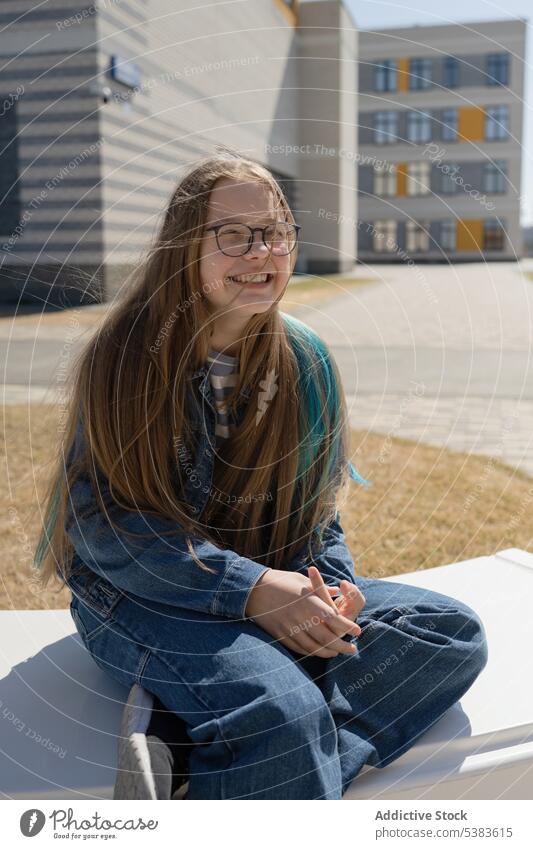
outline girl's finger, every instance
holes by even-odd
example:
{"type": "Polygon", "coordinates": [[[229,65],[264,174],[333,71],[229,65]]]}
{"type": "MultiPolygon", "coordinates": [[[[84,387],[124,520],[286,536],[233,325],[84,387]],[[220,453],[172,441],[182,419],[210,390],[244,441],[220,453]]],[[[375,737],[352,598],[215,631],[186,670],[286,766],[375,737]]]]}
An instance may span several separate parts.
{"type": "Polygon", "coordinates": [[[356,585],[352,584],[345,580],[341,580],[341,587],[345,600],[354,608],[357,613],[361,611],[365,604],[366,600],[361,592],[356,585]]]}
{"type": "Polygon", "coordinates": [[[336,623],[336,628],[332,628],[334,636],[342,636],[348,632],[358,636],[360,632],[359,626],[342,615],[334,602],[332,607],[325,604],[317,595],[312,594],[308,600],[309,606],[305,621],[314,622],[316,617],[316,622],[322,622],[330,627],[330,623],[336,623]]]}
{"type": "Polygon", "coordinates": [[[307,632],[301,631],[292,637],[302,648],[308,655],[317,654],[323,651],[332,652],[336,655],[341,651],[347,651],[344,647],[349,644],[344,642],[344,646],[340,646],[341,641],[333,637],[326,628],[325,636],[329,645],[322,641],[316,633],[316,627],[307,632]]]}
{"type": "MultiPolygon", "coordinates": [[[[279,639],[279,641],[288,648],[297,653],[306,656],[311,653],[311,652],[302,645],[296,641],[293,637],[286,636],[279,639]]],[[[312,648],[313,654],[323,657],[334,657],[338,655],[338,652],[332,649],[325,648],[323,645],[317,643],[314,649],[312,648]]]]}
{"type": "Polygon", "coordinates": [[[304,650],[299,646],[293,638],[286,636],[277,639],[278,642],[285,646],[285,647],[298,654],[303,655],[305,654],[304,650]]]}
{"type": "Polygon", "coordinates": [[[331,606],[335,607],[334,603],[331,598],[327,590],[327,588],[319,571],[315,566],[308,566],[308,574],[316,594],[325,602],[331,606]]]}
{"type": "Polygon", "coordinates": [[[352,622],[354,626],[351,633],[357,636],[361,633],[361,628],[355,621],[357,614],[357,612],[353,605],[353,603],[348,601],[344,598],[341,600],[336,600],[335,602],[338,612],[344,617],[352,622]]]}
{"type": "Polygon", "coordinates": [[[358,636],[361,631],[360,626],[342,614],[337,607],[337,616],[326,618],[324,624],[332,631],[335,636],[341,637],[348,633],[358,636]]]}
{"type": "MultiPolygon", "coordinates": [[[[325,625],[318,625],[313,627],[311,631],[304,636],[311,636],[315,639],[326,649],[335,651],[342,654],[353,654],[357,653],[357,646],[353,642],[344,640],[340,637],[336,637],[325,625]]],[[[301,636],[299,633],[298,638],[301,636]]]]}
{"type": "Polygon", "coordinates": [[[356,609],[352,601],[343,596],[335,600],[336,605],[339,613],[349,619],[354,620],[356,615],[356,609]]]}
{"type": "Polygon", "coordinates": [[[338,614],[338,609],[336,603],[330,598],[326,604],[318,595],[312,593],[308,599],[309,609],[312,615],[318,616],[318,618],[323,619],[337,618],[338,614]]]}

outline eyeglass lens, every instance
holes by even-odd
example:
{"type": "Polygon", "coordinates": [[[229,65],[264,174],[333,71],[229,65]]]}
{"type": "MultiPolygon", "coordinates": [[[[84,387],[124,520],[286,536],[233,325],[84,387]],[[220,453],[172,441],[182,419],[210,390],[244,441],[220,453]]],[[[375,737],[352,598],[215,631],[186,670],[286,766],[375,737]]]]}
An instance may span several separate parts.
{"type": "MultiPolygon", "coordinates": [[[[220,228],[218,232],[218,243],[220,250],[227,254],[235,256],[241,255],[248,251],[251,240],[251,230],[247,225],[237,224],[228,224],[220,228]]],[[[296,240],[296,230],[291,223],[280,222],[276,224],[268,225],[264,231],[264,241],[272,252],[277,255],[284,255],[289,253],[293,250],[296,240]]]]}

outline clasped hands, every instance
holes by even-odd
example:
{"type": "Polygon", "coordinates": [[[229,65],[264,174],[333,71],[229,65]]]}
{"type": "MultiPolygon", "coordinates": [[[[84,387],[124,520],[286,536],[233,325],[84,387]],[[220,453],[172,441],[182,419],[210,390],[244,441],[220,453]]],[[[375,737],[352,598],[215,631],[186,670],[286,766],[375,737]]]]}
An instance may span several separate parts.
{"type": "Polygon", "coordinates": [[[290,650],[303,655],[314,655],[327,658],[336,656],[340,653],[353,654],[357,651],[355,644],[341,639],[347,634],[358,637],[362,628],[354,621],[366,602],[357,586],[343,579],[338,587],[330,587],[325,584],[319,570],[314,566],[308,566],[308,578],[300,573],[269,569],[263,573],[251,591],[246,608],[246,615],[290,650]],[[341,595],[333,599],[340,591],[341,595]]]}

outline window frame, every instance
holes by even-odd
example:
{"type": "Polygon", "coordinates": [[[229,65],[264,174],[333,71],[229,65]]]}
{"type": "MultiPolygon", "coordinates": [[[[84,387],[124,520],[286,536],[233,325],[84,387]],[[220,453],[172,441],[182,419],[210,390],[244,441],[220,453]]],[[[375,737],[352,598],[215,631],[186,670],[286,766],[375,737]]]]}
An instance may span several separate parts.
{"type": "Polygon", "coordinates": [[[385,59],[374,65],[374,91],[381,92],[393,92],[397,91],[397,61],[393,59],[385,59]],[[383,87],[378,83],[382,76],[383,78],[383,87]],[[389,83],[392,78],[392,85],[389,83]]]}
{"type": "Polygon", "coordinates": [[[432,141],[433,134],[432,130],[433,126],[433,117],[432,113],[424,110],[409,110],[407,116],[407,123],[406,130],[407,140],[414,143],[426,143],[432,141]],[[425,125],[426,118],[427,119],[428,136],[421,135],[421,130],[425,125]],[[414,128],[417,132],[413,133],[414,128]]]}
{"type": "Polygon", "coordinates": [[[439,227],[439,247],[444,251],[450,252],[457,250],[457,223],[455,219],[451,218],[449,219],[441,219],[439,227]],[[447,243],[446,245],[447,239],[443,239],[443,235],[446,231],[448,228],[448,235],[453,232],[453,244],[447,243]]]}
{"type": "Polygon", "coordinates": [[[377,110],[373,116],[373,137],[374,143],[382,145],[398,143],[398,129],[399,123],[397,110],[377,110]],[[393,132],[391,133],[387,130],[377,128],[378,116],[387,116],[387,124],[392,117],[393,132]]]}
{"type": "Polygon", "coordinates": [[[426,90],[434,86],[433,77],[433,61],[431,57],[414,57],[409,59],[409,91],[415,91],[426,90]],[[429,68],[429,74],[419,71],[415,73],[414,68],[416,64],[425,65],[429,68]]]}
{"type": "Polygon", "coordinates": [[[443,69],[443,87],[450,89],[454,89],[460,86],[459,73],[460,66],[459,64],[459,60],[454,56],[449,55],[444,58],[443,69]],[[453,67],[452,82],[449,81],[449,72],[453,67]]]}
{"type": "Polygon", "coordinates": [[[485,62],[486,84],[489,86],[509,86],[510,74],[510,54],[506,51],[487,53],[485,62]],[[491,63],[495,63],[496,67],[491,70],[491,63]],[[504,73],[500,73],[503,67],[504,73]]]}
{"type": "Polygon", "coordinates": [[[492,219],[485,219],[483,222],[483,251],[494,251],[498,250],[500,251],[505,249],[505,229],[500,222],[492,219]],[[497,245],[489,244],[489,241],[494,238],[495,232],[501,239],[497,245]],[[492,230],[492,234],[489,238],[488,230],[492,230]]]}
{"type": "Polygon", "coordinates": [[[395,219],[378,219],[373,222],[373,237],[372,244],[374,253],[394,253],[397,247],[398,225],[398,221],[395,219]],[[394,234],[393,238],[394,244],[392,245],[388,243],[388,239],[391,238],[390,233],[382,238],[377,238],[376,234],[379,229],[386,230],[390,229],[392,227],[394,234]]]}
{"type": "Polygon", "coordinates": [[[374,166],[373,173],[373,192],[376,197],[395,197],[397,194],[397,169],[395,163],[386,163],[381,167],[374,166]]]}
{"type": "Polygon", "coordinates": [[[482,184],[484,193],[492,194],[505,194],[507,190],[508,166],[507,160],[501,159],[487,161],[483,163],[482,184]],[[494,180],[493,187],[490,186],[491,180],[494,180]]]}
{"type": "MultiPolygon", "coordinates": [[[[458,193],[459,188],[459,184],[452,179],[452,174],[444,172],[440,166],[439,171],[440,176],[439,183],[439,193],[446,195],[454,195],[458,193]]],[[[454,161],[442,163],[456,173],[460,173],[461,170],[460,163],[454,161]]]]}
{"type": "Polygon", "coordinates": [[[510,113],[508,104],[493,104],[485,108],[485,141],[500,141],[508,139],[510,134],[509,125],[509,119],[510,113]],[[496,118],[491,114],[496,110],[502,111],[505,116],[504,120],[500,118],[496,118]]]}
{"type": "Polygon", "coordinates": [[[457,141],[458,137],[458,125],[459,115],[457,107],[447,107],[442,110],[441,119],[441,139],[444,141],[457,141]],[[453,113],[453,124],[446,118],[446,113],[453,113]],[[453,135],[447,136],[446,133],[453,131],[453,135]]]}
{"type": "Polygon", "coordinates": [[[421,253],[429,251],[430,247],[430,243],[429,222],[425,221],[416,221],[408,220],[406,223],[406,250],[410,253],[421,253]],[[410,237],[414,237],[415,246],[410,246],[410,237]],[[419,246],[420,236],[425,243],[423,247],[419,246]]]}
{"type": "Polygon", "coordinates": [[[416,161],[407,163],[406,172],[406,196],[415,197],[428,196],[431,192],[431,163],[425,160],[418,160],[416,161]]]}

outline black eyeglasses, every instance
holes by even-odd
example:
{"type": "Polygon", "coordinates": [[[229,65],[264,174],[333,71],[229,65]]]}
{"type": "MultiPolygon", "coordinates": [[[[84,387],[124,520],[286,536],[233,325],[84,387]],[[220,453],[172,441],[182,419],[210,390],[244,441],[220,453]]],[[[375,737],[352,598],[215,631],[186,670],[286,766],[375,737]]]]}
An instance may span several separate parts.
{"type": "Polygon", "coordinates": [[[276,222],[263,227],[257,227],[253,228],[243,223],[231,223],[216,225],[206,228],[204,232],[214,231],[219,250],[227,256],[240,256],[246,254],[252,247],[255,231],[261,231],[263,243],[274,255],[286,255],[291,253],[295,248],[301,226],[287,222],[276,222]]]}

